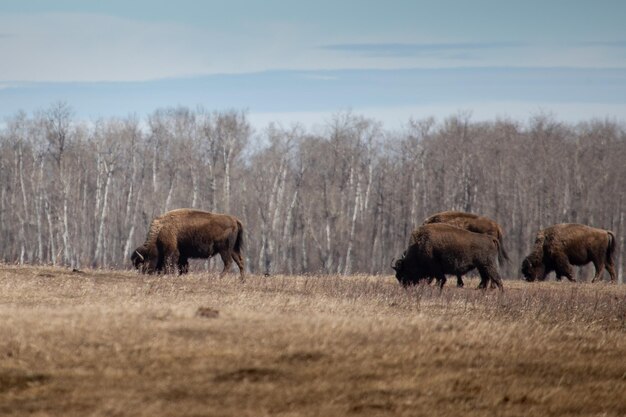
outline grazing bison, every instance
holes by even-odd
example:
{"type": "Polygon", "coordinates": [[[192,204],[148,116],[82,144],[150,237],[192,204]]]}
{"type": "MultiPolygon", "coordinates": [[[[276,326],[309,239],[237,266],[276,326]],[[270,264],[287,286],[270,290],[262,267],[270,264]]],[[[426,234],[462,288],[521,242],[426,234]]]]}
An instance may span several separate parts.
{"type": "MultiPolygon", "coordinates": [[[[500,264],[509,259],[504,245],[502,228],[498,223],[486,217],[470,213],[457,211],[444,211],[433,215],[427,218],[422,224],[444,223],[477,233],[486,234],[498,240],[498,257],[500,264]]],[[[463,287],[464,285],[461,275],[457,275],[457,287],[463,287]]],[[[495,285],[492,281],[492,287],[495,285]]]]}
{"type": "Polygon", "coordinates": [[[393,263],[392,267],[396,272],[396,277],[403,286],[417,284],[420,280],[435,277],[442,288],[446,281],[445,274],[462,275],[476,268],[480,274],[481,280],[480,288],[486,289],[487,283],[490,279],[502,290],[502,283],[496,265],[496,259],[499,248],[498,240],[488,235],[471,232],[451,225],[442,223],[443,224],[427,224],[416,229],[412,234],[408,248],[400,259],[393,263]]]}
{"type": "Polygon", "coordinates": [[[134,267],[145,273],[167,273],[169,269],[176,265],[180,274],[188,273],[188,258],[208,258],[219,253],[224,263],[223,275],[230,269],[233,259],[239,267],[241,280],[244,278],[244,262],[242,254],[243,244],[243,227],[241,222],[233,216],[222,214],[218,214],[192,209],[176,209],[168,212],[156,218],[151,222],[145,243],[134,251],[130,258],[134,267]]]}
{"type": "Polygon", "coordinates": [[[551,271],[555,271],[558,281],[563,275],[571,281],[576,281],[572,274],[572,265],[581,266],[593,261],[596,272],[592,282],[600,279],[604,268],[609,272],[612,282],[616,282],[616,276],[613,257],[615,252],[616,240],[614,234],[610,231],[594,228],[579,224],[559,224],[540,230],[537,234],[532,252],[523,260],[521,270],[527,281],[544,280],[551,271]]]}

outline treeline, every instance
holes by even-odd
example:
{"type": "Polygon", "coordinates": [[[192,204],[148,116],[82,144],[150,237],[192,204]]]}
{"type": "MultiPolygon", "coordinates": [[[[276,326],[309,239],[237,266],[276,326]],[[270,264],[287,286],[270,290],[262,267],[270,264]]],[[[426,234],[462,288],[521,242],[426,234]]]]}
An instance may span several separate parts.
{"type": "Polygon", "coordinates": [[[0,258],[6,262],[113,268],[130,267],[128,257],[133,248],[142,243],[151,218],[173,208],[193,207],[236,215],[243,221],[247,231],[247,264],[253,273],[391,273],[390,261],[405,249],[411,231],[433,212],[453,209],[477,213],[496,219],[504,228],[511,263],[504,266],[503,276],[517,278],[520,260],[527,254],[537,229],[559,222],[576,222],[613,230],[619,238],[618,271],[623,278],[626,193],[626,129],[614,121],[590,121],[572,126],[541,114],[524,123],[511,120],[476,122],[466,115],[456,115],[438,123],[432,119],[410,120],[401,131],[384,130],[379,122],[349,113],[337,114],[317,131],[273,125],[253,131],[244,111],[213,112],[182,107],[157,110],[143,121],[135,117],[100,120],[91,124],[77,121],[68,105],[57,103],[33,116],[21,112],[8,119],[0,130],[0,258]]]}

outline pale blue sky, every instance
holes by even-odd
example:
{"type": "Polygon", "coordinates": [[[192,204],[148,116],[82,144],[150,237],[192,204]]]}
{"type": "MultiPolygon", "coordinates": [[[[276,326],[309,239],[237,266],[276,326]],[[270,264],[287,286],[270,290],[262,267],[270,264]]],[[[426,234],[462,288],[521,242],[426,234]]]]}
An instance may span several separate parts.
{"type": "Polygon", "coordinates": [[[348,109],[379,119],[394,127],[411,117],[444,116],[460,111],[472,110],[478,119],[505,116],[524,119],[539,111],[553,111],[557,117],[572,121],[594,117],[610,117],[626,121],[626,2],[618,1],[383,1],[218,1],[138,1],[0,0],[0,118],[20,110],[33,111],[60,99],[68,102],[80,117],[144,115],[158,107],[170,105],[204,106],[210,109],[248,108],[252,119],[262,124],[270,120],[318,122],[333,112],[348,109]]]}

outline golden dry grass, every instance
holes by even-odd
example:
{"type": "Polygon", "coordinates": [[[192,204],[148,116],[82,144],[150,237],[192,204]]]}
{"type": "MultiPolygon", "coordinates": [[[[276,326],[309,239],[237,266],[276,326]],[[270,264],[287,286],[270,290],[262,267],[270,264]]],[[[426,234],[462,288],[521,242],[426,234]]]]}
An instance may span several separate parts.
{"type": "Polygon", "coordinates": [[[477,280],[466,280],[466,288],[458,289],[449,284],[441,293],[433,287],[418,287],[405,292],[392,277],[350,276],[252,276],[242,285],[234,274],[224,278],[198,273],[180,277],[148,277],[129,272],[107,271],[72,272],[64,269],[0,265],[0,415],[73,416],[376,416],[626,416],[626,286],[505,281],[505,293],[476,291],[477,280]]]}

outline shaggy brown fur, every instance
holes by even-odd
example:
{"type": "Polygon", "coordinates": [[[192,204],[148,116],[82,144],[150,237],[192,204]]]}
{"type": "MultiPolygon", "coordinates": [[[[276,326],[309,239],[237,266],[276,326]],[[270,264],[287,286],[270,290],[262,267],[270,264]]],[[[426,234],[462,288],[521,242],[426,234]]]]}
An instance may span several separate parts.
{"type": "Polygon", "coordinates": [[[504,245],[502,228],[498,223],[491,219],[471,213],[456,211],[446,211],[429,216],[422,224],[445,223],[477,233],[487,234],[498,240],[499,244],[498,256],[501,263],[502,262],[509,259],[504,245]]]}
{"type": "Polygon", "coordinates": [[[616,274],[614,264],[614,257],[616,242],[613,232],[578,224],[559,224],[540,230],[537,234],[532,252],[522,262],[522,273],[528,281],[544,280],[551,271],[555,271],[558,281],[563,275],[571,281],[576,281],[572,273],[572,265],[580,266],[593,262],[596,272],[592,282],[600,279],[604,268],[608,271],[612,282],[616,282],[616,274]]]}
{"type": "MultiPolygon", "coordinates": [[[[471,213],[456,211],[444,211],[433,215],[424,220],[423,224],[446,223],[472,232],[486,234],[498,240],[499,245],[498,256],[500,264],[509,259],[504,245],[502,228],[498,223],[486,217],[471,213]]],[[[457,275],[457,286],[463,287],[464,285],[461,275],[457,275]]],[[[491,284],[493,288],[494,283],[491,284]]]]}
{"type": "Polygon", "coordinates": [[[416,229],[412,234],[408,249],[403,255],[392,267],[396,272],[396,277],[401,284],[405,286],[415,284],[424,278],[435,277],[442,288],[446,281],[445,274],[462,275],[476,268],[480,274],[481,280],[480,288],[486,288],[487,282],[491,279],[502,291],[502,283],[496,265],[496,260],[499,244],[498,240],[488,235],[469,231],[444,223],[424,225],[416,229]]]}
{"type": "Polygon", "coordinates": [[[131,256],[131,260],[136,268],[145,273],[167,273],[176,265],[180,274],[188,272],[188,258],[208,258],[219,253],[224,263],[223,275],[229,270],[234,259],[239,268],[242,280],[244,276],[244,260],[242,255],[243,243],[243,227],[241,222],[235,217],[223,214],[218,214],[192,209],[176,209],[168,212],[154,219],[151,223],[145,243],[136,249],[131,256]]]}

